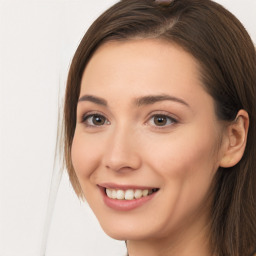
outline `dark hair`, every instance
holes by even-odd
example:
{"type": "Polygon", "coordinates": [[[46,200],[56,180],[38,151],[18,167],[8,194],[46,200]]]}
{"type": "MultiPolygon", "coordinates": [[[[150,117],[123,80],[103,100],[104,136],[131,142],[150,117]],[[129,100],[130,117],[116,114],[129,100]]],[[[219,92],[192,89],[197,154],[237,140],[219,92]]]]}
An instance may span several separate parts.
{"type": "Polygon", "coordinates": [[[229,122],[233,121],[238,111],[242,108],[248,112],[250,120],[247,145],[242,159],[239,163],[228,169],[221,168],[217,171],[214,183],[213,199],[211,213],[211,243],[213,253],[219,256],[247,256],[255,249],[256,241],[256,115],[256,55],[254,46],[247,32],[240,22],[228,11],[220,5],[210,0],[175,0],[168,3],[162,4],[152,0],[122,0],[103,13],[91,26],[83,38],[74,56],[70,69],[67,84],[64,110],[65,146],[65,160],[72,185],[78,196],[82,198],[83,194],[71,162],[71,147],[76,124],[76,113],[77,103],[80,92],[81,77],[88,62],[97,48],[107,41],[123,41],[144,38],[155,38],[164,40],[178,45],[197,59],[201,69],[201,78],[206,91],[212,96],[215,102],[216,114],[219,119],[229,122]]]}

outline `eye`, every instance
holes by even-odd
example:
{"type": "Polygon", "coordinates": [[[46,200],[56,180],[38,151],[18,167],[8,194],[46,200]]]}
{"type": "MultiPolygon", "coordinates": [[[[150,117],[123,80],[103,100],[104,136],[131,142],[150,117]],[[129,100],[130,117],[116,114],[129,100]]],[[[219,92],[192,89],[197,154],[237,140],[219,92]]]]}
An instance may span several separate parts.
{"type": "Polygon", "coordinates": [[[82,122],[86,124],[88,126],[102,126],[106,124],[109,124],[109,122],[103,115],[97,114],[91,114],[83,116],[83,118],[82,122]]]}
{"type": "Polygon", "coordinates": [[[156,126],[158,127],[162,127],[167,126],[172,124],[177,123],[177,120],[169,116],[161,114],[157,114],[157,115],[152,116],[149,121],[150,125],[156,126]]]}

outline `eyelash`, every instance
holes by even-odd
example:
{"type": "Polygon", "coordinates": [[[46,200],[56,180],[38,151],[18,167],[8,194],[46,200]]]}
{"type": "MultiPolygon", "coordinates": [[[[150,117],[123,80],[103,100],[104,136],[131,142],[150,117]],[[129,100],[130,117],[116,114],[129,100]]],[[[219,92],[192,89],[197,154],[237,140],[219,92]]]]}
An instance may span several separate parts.
{"type": "Polygon", "coordinates": [[[82,117],[82,123],[83,123],[88,127],[99,127],[104,125],[107,124],[107,125],[110,124],[110,123],[105,116],[99,113],[95,112],[96,113],[84,114],[82,117]],[[88,119],[95,117],[96,117],[96,116],[104,119],[104,124],[102,125],[98,125],[90,124],[88,123],[88,119]]]}
{"type": "MultiPolygon", "coordinates": [[[[105,125],[109,125],[110,123],[105,116],[99,113],[92,113],[88,114],[84,114],[82,117],[82,123],[83,123],[88,127],[94,128],[95,127],[100,127],[105,125]],[[96,125],[92,123],[93,121],[89,119],[95,117],[103,118],[105,122],[101,125],[96,125]],[[89,120],[91,121],[88,121],[89,120]]],[[[149,120],[148,118],[146,123],[149,124],[152,119],[154,123],[154,118],[163,118],[167,120],[168,124],[160,125],[151,124],[154,128],[155,129],[163,129],[178,123],[177,119],[176,119],[169,115],[165,113],[158,113],[154,114],[151,114],[149,120]]]]}
{"type": "Polygon", "coordinates": [[[167,128],[173,125],[178,123],[177,119],[176,119],[169,115],[165,113],[158,113],[151,115],[147,122],[148,123],[156,121],[153,119],[158,118],[164,118],[166,120],[167,124],[161,125],[151,124],[154,128],[155,129],[162,129],[167,128]]]}

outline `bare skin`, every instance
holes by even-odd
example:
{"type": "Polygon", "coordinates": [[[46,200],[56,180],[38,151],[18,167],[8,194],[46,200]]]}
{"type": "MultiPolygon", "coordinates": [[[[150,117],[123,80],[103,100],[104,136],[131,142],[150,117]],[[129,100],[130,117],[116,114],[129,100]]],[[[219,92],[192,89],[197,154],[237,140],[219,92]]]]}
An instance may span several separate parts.
{"type": "Polygon", "coordinates": [[[82,78],[80,97],[77,108],[77,123],[72,148],[72,162],[85,196],[105,232],[114,239],[127,240],[129,256],[175,256],[212,255],[209,244],[210,200],[209,192],[213,178],[219,166],[227,167],[233,165],[241,159],[245,145],[248,123],[248,117],[245,111],[239,111],[238,121],[229,129],[216,118],[213,99],[203,88],[200,77],[198,64],[193,57],[177,46],[158,40],[143,39],[124,42],[116,42],[106,43],[97,50],[88,64],[82,78]],[[120,188],[139,187],[157,188],[157,191],[151,199],[134,209],[126,210],[110,207],[106,202],[110,201],[104,191],[108,188],[116,190],[120,188]]]}

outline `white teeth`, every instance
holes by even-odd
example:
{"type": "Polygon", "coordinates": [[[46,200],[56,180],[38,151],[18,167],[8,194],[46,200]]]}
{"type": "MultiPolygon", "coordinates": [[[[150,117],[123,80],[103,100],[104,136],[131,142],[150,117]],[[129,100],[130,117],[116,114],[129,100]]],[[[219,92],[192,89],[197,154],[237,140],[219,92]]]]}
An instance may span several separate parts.
{"type": "Polygon", "coordinates": [[[136,188],[134,195],[136,199],[141,198],[143,194],[142,191],[143,190],[137,189],[136,188]]]}
{"type": "Polygon", "coordinates": [[[116,198],[120,200],[125,198],[125,192],[122,190],[117,190],[116,197],[116,198]]]}
{"type": "Polygon", "coordinates": [[[110,189],[106,189],[106,193],[109,198],[112,198],[112,191],[110,189]]]}
{"type": "Polygon", "coordinates": [[[117,191],[116,190],[112,190],[111,197],[112,199],[116,199],[117,197],[117,191]]]}
{"type": "Polygon", "coordinates": [[[131,189],[129,189],[125,191],[125,198],[126,200],[130,200],[134,199],[134,191],[131,189]]]}
{"type": "Polygon", "coordinates": [[[151,194],[157,190],[151,190],[153,189],[148,190],[148,189],[143,190],[139,189],[134,190],[132,189],[125,190],[117,189],[112,189],[106,188],[106,193],[109,198],[121,200],[128,200],[139,199],[139,198],[147,196],[151,194]]]}
{"type": "Polygon", "coordinates": [[[143,196],[147,196],[149,192],[147,189],[145,190],[143,190],[142,193],[143,196]]]}

